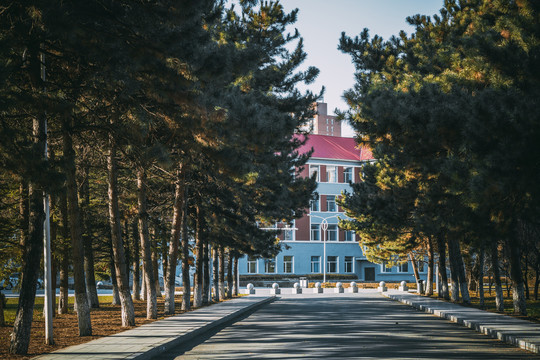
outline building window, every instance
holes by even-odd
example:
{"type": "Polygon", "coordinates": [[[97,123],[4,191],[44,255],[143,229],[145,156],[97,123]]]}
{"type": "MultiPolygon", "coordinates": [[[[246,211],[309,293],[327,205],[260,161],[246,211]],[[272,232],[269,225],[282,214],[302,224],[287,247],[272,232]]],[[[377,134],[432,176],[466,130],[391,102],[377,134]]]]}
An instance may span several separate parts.
{"type": "Polygon", "coordinates": [[[344,234],[345,237],[345,241],[354,241],[354,232],[352,231],[345,231],[344,234]]]}
{"type": "Polygon", "coordinates": [[[284,241],[292,241],[293,239],[293,230],[283,230],[283,237],[284,241]]]}
{"type": "Polygon", "coordinates": [[[250,273],[257,273],[257,259],[254,257],[250,256],[248,257],[247,266],[247,272],[250,273]]]}
{"type": "Polygon", "coordinates": [[[327,166],[326,169],[327,178],[327,182],[332,183],[338,182],[337,181],[337,170],[336,166],[327,166]]]}
{"type": "Polygon", "coordinates": [[[310,207],[311,211],[320,211],[319,202],[320,201],[319,196],[320,195],[316,194],[316,198],[315,199],[310,201],[310,207]]]}
{"type": "Polygon", "coordinates": [[[426,272],[426,263],[422,260],[421,259],[418,263],[419,272],[426,272]]]}
{"type": "Polygon", "coordinates": [[[399,265],[399,272],[404,273],[405,273],[409,272],[408,263],[409,262],[405,262],[405,263],[399,265]]]}
{"type": "Polygon", "coordinates": [[[381,265],[381,272],[384,273],[391,273],[392,271],[392,267],[388,267],[386,261],[382,261],[384,262],[381,265]]]}
{"type": "Polygon", "coordinates": [[[318,224],[312,224],[311,227],[311,241],[319,241],[321,240],[320,235],[320,225],[318,224]]]}
{"type": "Polygon", "coordinates": [[[345,168],[344,169],[344,182],[346,183],[353,182],[353,168],[351,167],[347,167],[345,168]]]}
{"type": "Polygon", "coordinates": [[[320,273],[320,256],[311,256],[311,272],[314,273],[320,273]]]}
{"type": "Polygon", "coordinates": [[[327,259],[327,272],[330,273],[337,273],[338,265],[338,257],[336,256],[328,256],[327,259]]]}
{"type": "Polygon", "coordinates": [[[319,172],[319,166],[317,165],[309,165],[309,174],[310,178],[314,176],[315,173],[315,179],[318,183],[320,181],[319,172]]]}
{"type": "Polygon", "coordinates": [[[283,265],[283,272],[286,273],[292,273],[293,271],[293,256],[284,256],[283,265]]]}
{"type": "Polygon", "coordinates": [[[265,259],[265,272],[268,273],[275,273],[276,271],[276,263],[275,258],[271,258],[273,259],[265,259]]]}
{"type": "Polygon", "coordinates": [[[351,256],[345,256],[344,265],[345,270],[344,268],[345,273],[352,273],[353,271],[353,257],[351,256]]]}
{"type": "Polygon", "coordinates": [[[327,230],[327,241],[337,241],[338,239],[338,232],[337,225],[333,224],[329,224],[327,230]]]}
{"type": "Polygon", "coordinates": [[[327,211],[332,212],[336,212],[337,210],[336,204],[335,195],[328,195],[326,198],[327,207],[327,211]]]}

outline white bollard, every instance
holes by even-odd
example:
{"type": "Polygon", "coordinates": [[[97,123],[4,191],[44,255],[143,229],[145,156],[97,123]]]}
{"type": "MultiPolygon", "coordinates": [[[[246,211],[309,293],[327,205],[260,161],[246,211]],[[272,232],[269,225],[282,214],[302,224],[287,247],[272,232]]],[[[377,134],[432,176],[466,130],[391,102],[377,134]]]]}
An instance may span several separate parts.
{"type": "Polygon", "coordinates": [[[341,282],[337,282],[336,285],[335,289],[335,293],[344,293],[344,291],[343,284],[341,282]]]}
{"type": "Polygon", "coordinates": [[[323,293],[324,288],[323,290],[321,283],[320,282],[316,282],[315,285],[314,290],[313,288],[315,294],[316,293],[323,293]]]}
{"type": "Polygon", "coordinates": [[[354,293],[358,293],[358,287],[356,282],[351,282],[350,285],[349,290],[350,288],[349,292],[354,293]]]}
{"type": "Polygon", "coordinates": [[[255,294],[255,289],[253,284],[251,283],[250,282],[247,286],[248,294],[255,294]]]}
{"type": "Polygon", "coordinates": [[[293,294],[302,294],[302,288],[301,288],[299,283],[297,282],[295,283],[294,283],[292,291],[293,294]]]}
{"type": "Polygon", "coordinates": [[[278,284],[277,283],[273,283],[271,291],[271,294],[278,295],[276,294],[281,294],[281,289],[280,289],[278,284]]]}
{"type": "Polygon", "coordinates": [[[379,285],[378,290],[380,292],[387,292],[387,290],[388,290],[384,281],[381,281],[379,285]]]}
{"type": "Polygon", "coordinates": [[[403,291],[407,292],[408,290],[407,282],[406,281],[402,281],[400,284],[399,289],[401,291],[403,291]]]}

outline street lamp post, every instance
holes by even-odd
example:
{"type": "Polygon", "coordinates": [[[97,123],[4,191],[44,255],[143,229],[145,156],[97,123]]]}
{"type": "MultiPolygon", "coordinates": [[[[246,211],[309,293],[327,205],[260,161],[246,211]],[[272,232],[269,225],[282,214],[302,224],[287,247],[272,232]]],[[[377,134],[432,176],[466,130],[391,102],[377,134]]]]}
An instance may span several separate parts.
{"type": "Polygon", "coordinates": [[[340,219],[339,215],[335,215],[324,217],[316,215],[308,214],[308,216],[318,218],[322,220],[320,226],[320,228],[323,234],[323,259],[324,257],[323,264],[323,283],[327,282],[326,281],[326,269],[327,265],[326,252],[326,241],[328,225],[328,219],[335,218],[340,219]]]}

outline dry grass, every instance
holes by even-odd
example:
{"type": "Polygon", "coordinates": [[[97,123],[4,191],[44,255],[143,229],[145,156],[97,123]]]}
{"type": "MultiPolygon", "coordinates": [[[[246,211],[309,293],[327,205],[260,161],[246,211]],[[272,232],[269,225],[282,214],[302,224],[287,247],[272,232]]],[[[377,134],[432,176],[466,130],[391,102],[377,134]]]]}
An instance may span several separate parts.
{"type": "MultiPolygon", "coordinates": [[[[5,311],[6,327],[0,327],[0,359],[26,359],[73,345],[84,343],[102,337],[110,335],[129,329],[121,326],[120,305],[111,305],[112,296],[100,296],[100,309],[91,309],[93,336],[78,337],[77,317],[73,310],[73,297],[70,298],[69,314],[56,315],[53,321],[53,331],[54,345],[44,345],[43,297],[36,298],[36,304],[34,310],[34,319],[31,332],[31,339],[28,354],[24,356],[8,354],[10,340],[18,299],[14,298],[7,299],[7,305],[5,311]]],[[[134,301],[136,327],[154,321],[146,319],[146,301],[134,301]]],[[[158,298],[158,313],[159,319],[163,319],[164,305],[164,298],[158,298]]],[[[184,312],[180,309],[181,298],[176,296],[176,315],[184,312]]]]}

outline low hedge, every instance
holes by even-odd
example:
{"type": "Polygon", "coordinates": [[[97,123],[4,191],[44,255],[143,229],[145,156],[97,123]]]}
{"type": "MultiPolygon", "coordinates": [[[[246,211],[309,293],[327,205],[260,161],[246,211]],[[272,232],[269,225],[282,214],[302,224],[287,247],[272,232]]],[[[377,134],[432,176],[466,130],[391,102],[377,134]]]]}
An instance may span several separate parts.
{"type": "MultiPolygon", "coordinates": [[[[249,275],[240,275],[240,281],[273,281],[286,280],[297,281],[301,278],[305,278],[309,281],[323,281],[323,274],[307,274],[303,275],[297,274],[294,275],[290,274],[251,274],[249,275]]],[[[327,281],[334,280],[358,280],[358,276],[355,274],[326,274],[327,281]]]]}

